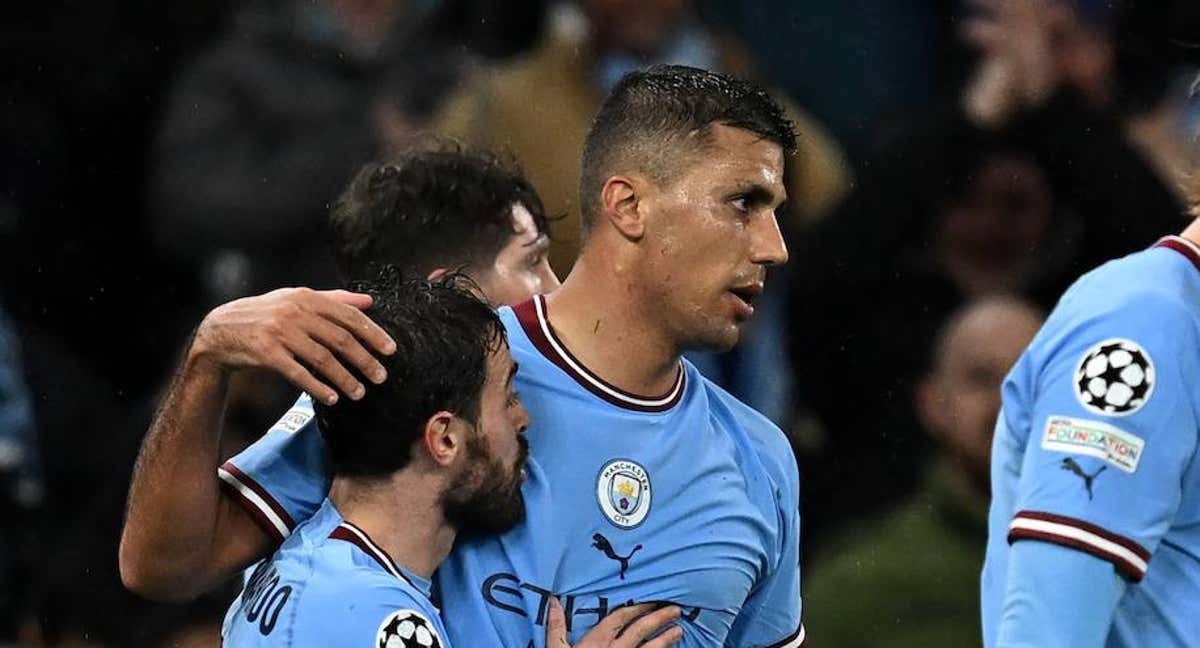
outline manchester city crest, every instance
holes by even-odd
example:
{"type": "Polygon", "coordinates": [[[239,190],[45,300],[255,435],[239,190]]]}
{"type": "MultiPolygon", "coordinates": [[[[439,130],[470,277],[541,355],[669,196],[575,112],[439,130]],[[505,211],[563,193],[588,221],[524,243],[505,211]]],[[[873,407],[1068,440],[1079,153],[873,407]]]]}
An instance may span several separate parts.
{"type": "Polygon", "coordinates": [[[648,473],[640,464],[628,460],[618,459],[609,462],[600,470],[597,487],[597,497],[601,510],[609,521],[621,528],[632,528],[641,524],[648,514],[651,507],[651,485],[648,473]]]}

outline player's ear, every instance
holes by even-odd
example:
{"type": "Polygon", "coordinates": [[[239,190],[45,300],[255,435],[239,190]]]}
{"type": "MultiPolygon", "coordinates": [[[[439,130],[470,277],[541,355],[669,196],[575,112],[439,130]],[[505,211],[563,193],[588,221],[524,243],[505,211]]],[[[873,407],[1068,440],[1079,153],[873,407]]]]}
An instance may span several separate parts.
{"type": "Polygon", "coordinates": [[[633,240],[641,239],[645,231],[644,216],[641,203],[646,183],[638,178],[629,176],[612,176],[605,183],[601,190],[602,210],[602,217],[606,219],[624,236],[633,240]]]}
{"type": "Polygon", "coordinates": [[[464,440],[461,429],[462,425],[460,420],[453,413],[446,411],[439,411],[430,417],[426,422],[423,432],[422,442],[425,449],[432,461],[439,466],[448,466],[453,462],[462,449],[464,440]]]}

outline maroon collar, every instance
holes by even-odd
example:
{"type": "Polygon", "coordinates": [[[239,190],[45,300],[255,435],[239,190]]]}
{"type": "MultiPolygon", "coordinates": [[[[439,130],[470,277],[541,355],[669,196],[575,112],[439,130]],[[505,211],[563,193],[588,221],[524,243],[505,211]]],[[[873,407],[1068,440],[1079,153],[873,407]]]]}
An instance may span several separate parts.
{"type": "Polygon", "coordinates": [[[343,521],[330,533],[329,538],[347,541],[359,548],[374,560],[386,571],[416,588],[416,586],[403,572],[389,555],[371,539],[365,531],[348,521],[343,521]]]}
{"type": "Polygon", "coordinates": [[[1168,236],[1159,240],[1153,247],[1158,248],[1169,248],[1181,254],[1185,257],[1200,271],[1200,247],[1191,241],[1180,236],[1168,236]]]}
{"type": "Polygon", "coordinates": [[[642,412],[661,412],[669,410],[681,400],[686,384],[685,372],[681,361],[675,383],[671,389],[659,396],[643,396],[624,391],[599,377],[580,362],[558,338],[549,323],[547,306],[544,296],[539,295],[517,306],[513,309],[526,335],[545,358],[560,368],[591,393],[612,404],[622,408],[642,412]]]}

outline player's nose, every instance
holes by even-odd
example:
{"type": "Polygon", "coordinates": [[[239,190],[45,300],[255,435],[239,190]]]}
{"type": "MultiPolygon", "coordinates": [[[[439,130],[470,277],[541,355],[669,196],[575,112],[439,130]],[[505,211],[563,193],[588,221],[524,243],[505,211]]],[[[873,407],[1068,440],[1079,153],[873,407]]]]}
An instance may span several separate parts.
{"type": "Polygon", "coordinates": [[[778,265],[786,263],[789,257],[788,251],[776,217],[772,211],[765,217],[754,220],[750,227],[750,260],[756,264],[765,265],[778,265]]]}
{"type": "Polygon", "coordinates": [[[518,435],[524,435],[531,422],[531,418],[528,412],[522,404],[518,404],[515,415],[515,427],[518,435]]]}

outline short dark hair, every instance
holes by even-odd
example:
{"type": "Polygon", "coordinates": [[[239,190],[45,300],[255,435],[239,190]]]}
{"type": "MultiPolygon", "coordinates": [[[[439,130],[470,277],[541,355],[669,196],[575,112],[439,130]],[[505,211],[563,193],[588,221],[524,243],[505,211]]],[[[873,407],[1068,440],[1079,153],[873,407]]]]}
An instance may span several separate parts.
{"type": "Polygon", "coordinates": [[[469,280],[452,273],[433,281],[407,275],[394,267],[386,267],[375,280],[352,282],[351,289],[372,295],[374,304],[365,312],[396,341],[396,352],[380,359],[388,374],[384,384],[369,386],[362,400],[343,398],[333,405],[313,402],[334,475],[381,478],[405,467],[410,462],[413,443],[421,436],[426,421],[438,411],[448,411],[473,424],[478,422],[482,391],[487,375],[488,355],[508,342],[503,325],[494,311],[470,292],[469,280]]]}
{"type": "Polygon", "coordinates": [[[620,164],[630,164],[662,181],[677,169],[682,147],[689,146],[687,139],[691,133],[705,134],[715,123],[747,130],[780,145],[789,156],[796,150],[796,133],[783,108],[762,88],[752,83],[719,73],[678,65],[656,65],[645,70],[632,72],[624,76],[604,101],[592,124],[584,142],[579,190],[584,232],[590,231],[597,217],[597,197],[603,185],[620,164]]]}
{"type": "Polygon", "coordinates": [[[519,203],[527,208],[540,232],[547,232],[547,220],[540,196],[514,163],[492,154],[468,151],[442,140],[407,151],[388,161],[368,164],[359,172],[331,210],[331,224],[335,261],[344,280],[371,279],[386,265],[396,265],[411,273],[425,275],[438,268],[473,268],[488,265],[513,235],[512,206],[519,203]]]}

